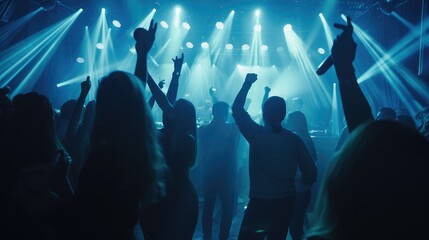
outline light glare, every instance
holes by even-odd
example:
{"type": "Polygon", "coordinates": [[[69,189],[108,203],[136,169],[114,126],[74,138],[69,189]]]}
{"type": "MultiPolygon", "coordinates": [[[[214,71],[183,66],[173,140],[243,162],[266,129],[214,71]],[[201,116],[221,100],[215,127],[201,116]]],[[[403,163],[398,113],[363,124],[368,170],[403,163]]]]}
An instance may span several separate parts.
{"type": "Polygon", "coordinates": [[[121,27],[121,23],[117,20],[113,20],[112,22],[113,26],[117,27],[115,28],[120,28],[121,27]]]}
{"type": "Polygon", "coordinates": [[[85,62],[85,59],[81,57],[77,57],[79,58],[76,58],[76,62],[81,64],[85,62]]]}
{"type": "Polygon", "coordinates": [[[96,46],[96,48],[102,50],[100,49],[104,49],[104,44],[102,43],[97,43],[96,46]]]}
{"type": "Polygon", "coordinates": [[[262,45],[261,48],[262,51],[268,51],[268,46],[266,45],[262,45]]]}
{"type": "Polygon", "coordinates": [[[167,22],[165,21],[161,21],[160,24],[160,26],[166,29],[168,29],[169,26],[167,22]]]}
{"type": "Polygon", "coordinates": [[[202,42],[201,45],[201,46],[203,49],[207,49],[209,46],[210,45],[206,42],[202,42]]]}
{"type": "Polygon", "coordinates": [[[195,46],[190,42],[187,42],[186,45],[187,48],[191,49],[195,46]]]}
{"type": "Polygon", "coordinates": [[[216,28],[220,30],[222,30],[224,28],[224,24],[221,22],[217,22],[216,24],[216,28]]]}
{"type": "Polygon", "coordinates": [[[242,50],[245,51],[249,50],[250,48],[251,47],[247,44],[243,44],[245,45],[242,45],[242,50]]]}
{"type": "Polygon", "coordinates": [[[322,55],[326,54],[324,53],[326,52],[324,48],[318,48],[318,53],[322,55]]]}
{"type": "Polygon", "coordinates": [[[292,30],[292,25],[290,24],[286,24],[284,27],[284,31],[287,32],[293,31],[292,30]]]}
{"type": "Polygon", "coordinates": [[[233,45],[231,43],[227,43],[229,44],[226,44],[225,48],[228,50],[232,50],[233,49],[233,45]]]}
{"type": "Polygon", "coordinates": [[[261,32],[262,28],[260,24],[258,24],[254,26],[254,31],[257,32],[261,32]]]}
{"type": "Polygon", "coordinates": [[[186,22],[183,22],[182,25],[183,28],[187,30],[188,30],[192,27],[186,22]]]}

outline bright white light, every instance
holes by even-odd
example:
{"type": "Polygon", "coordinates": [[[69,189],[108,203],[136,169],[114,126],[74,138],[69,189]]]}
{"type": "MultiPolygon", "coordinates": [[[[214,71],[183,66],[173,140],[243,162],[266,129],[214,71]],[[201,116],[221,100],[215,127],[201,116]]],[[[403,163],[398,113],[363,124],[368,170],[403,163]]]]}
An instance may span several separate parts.
{"type": "Polygon", "coordinates": [[[261,51],[268,51],[268,46],[267,45],[263,45],[259,48],[261,48],[261,51]]]}
{"type": "Polygon", "coordinates": [[[113,20],[112,23],[115,27],[120,28],[121,27],[121,23],[117,20],[113,20]]]}
{"type": "Polygon", "coordinates": [[[81,64],[85,62],[85,59],[81,57],[77,57],[79,58],[76,58],[76,62],[81,64]]]}
{"type": "Polygon", "coordinates": [[[260,11],[258,8],[255,12],[256,17],[259,17],[260,15],[260,11]]]}
{"type": "Polygon", "coordinates": [[[227,43],[229,44],[226,44],[225,48],[228,50],[232,50],[233,49],[233,45],[231,43],[227,43]]]}
{"type": "Polygon", "coordinates": [[[96,46],[96,48],[102,50],[100,49],[104,49],[104,44],[102,43],[97,43],[96,46]]]}
{"type": "Polygon", "coordinates": [[[233,10],[232,9],[231,14],[235,14],[235,10],[233,10]]]}
{"type": "Polygon", "coordinates": [[[216,28],[220,30],[222,30],[224,28],[224,24],[221,22],[216,22],[216,28]]]}
{"type": "Polygon", "coordinates": [[[239,64],[237,64],[237,68],[240,68],[242,66],[239,64]]]}
{"type": "Polygon", "coordinates": [[[101,11],[103,13],[105,13],[105,8],[102,8],[101,11]]]}
{"type": "Polygon", "coordinates": [[[154,12],[158,11],[154,8],[151,10],[154,12]]]}
{"type": "Polygon", "coordinates": [[[186,45],[187,48],[192,49],[194,47],[192,43],[191,42],[187,42],[186,45]]]}
{"type": "Polygon", "coordinates": [[[167,22],[165,21],[161,21],[160,24],[160,26],[166,29],[168,29],[169,26],[167,22]]]}
{"type": "Polygon", "coordinates": [[[326,53],[324,52],[326,52],[324,48],[318,48],[318,53],[322,55],[326,53]]]}
{"type": "Polygon", "coordinates": [[[183,28],[187,30],[188,30],[192,27],[186,22],[183,22],[182,25],[183,28]]]}
{"type": "Polygon", "coordinates": [[[286,24],[284,27],[284,31],[287,32],[293,31],[292,30],[292,25],[290,24],[286,24]]]}
{"type": "Polygon", "coordinates": [[[202,42],[201,45],[201,46],[203,49],[207,49],[209,46],[210,45],[206,42],[202,42]]]}
{"type": "Polygon", "coordinates": [[[319,13],[319,17],[323,18],[324,17],[322,13],[319,13]]]}
{"type": "Polygon", "coordinates": [[[131,54],[136,54],[137,53],[135,47],[131,47],[133,48],[129,48],[131,49],[129,50],[131,54]]]}
{"type": "Polygon", "coordinates": [[[260,24],[258,24],[254,26],[254,31],[257,32],[261,32],[262,28],[260,24]]]}
{"type": "Polygon", "coordinates": [[[245,45],[242,45],[242,50],[245,51],[249,50],[250,48],[251,47],[247,44],[243,44],[245,45]]]}
{"type": "Polygon", "coordinates": [[[176,10],[176,15],[180,14],[181,10],[181,8],[180,7],[176,7],[175,12],[176,10]]]}

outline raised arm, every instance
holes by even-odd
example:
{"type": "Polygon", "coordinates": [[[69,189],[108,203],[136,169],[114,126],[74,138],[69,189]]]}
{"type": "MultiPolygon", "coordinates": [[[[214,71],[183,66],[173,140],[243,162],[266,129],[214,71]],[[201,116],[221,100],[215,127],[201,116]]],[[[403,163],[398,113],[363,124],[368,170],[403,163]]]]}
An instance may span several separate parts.
{"type": "Polygon", "coordinates": [[[359,125],[363,123],[374,119],[368,102],[362,92],[357,82],[353,65],[356,51],[356,44],[352,38],[353,28],[349,16],[347,19],[347,25],[335,24],[335,27],[344,30],[336,39],[332,48],[331,53],[339,83],[339,88],[341,95],[346,122],[350,132],[351,132],[359,125]]]}
{"type": "Polygon", "coordinates": [[[135,71],[135,75],[140,78],[144,86],[146,86],[147,78],[147,59],[148,53],[153,45],[155,39],[155,35],[157,27],[157,23],[154,24],[153,19],[148,30],[141,28],[137,28],[134,32],[134,38],[136,42],[135,48],[137,53],[137,59],[135,71]]]}
{"type": "Polygon", "coordinates": [[[265,93],[264,91],[264,94],[263,99],[261,105],[261,112],[263,109],[263,107],[266,101],[268,100],[269,94],[271,90],[271,88],[267,86],[264,88],[265,93]]]}
{"type": "Polygon", "coordinates": [[[79,125],[79,121],[81,118],[82,111],[85,100],[90,90],[91,86],[90,76],[87,76],[86,80],[81,83],[81,91],[74,109],[67,130],[66,134],[65,139],[72,141],[76,135],[78,126],[79,125]]]}
{"type": "Polygon", "coordinates": [[[218,99],[216,95],[216,88],[212,87],[209,89],[209,93],[210,95],[212,100],[212,104],[216,103],[217,101],[218,103],[218,99]]]}
{"type": "Polygon", "coordinates": [[[174,63],[174,70],[172,74],[172,78],[167,92],[167,97],[170,102],[170,103],[174,103],[176,101],[177,97],[177,96],[179,81],[178,81],[180,76],[183,63],[184,59],[184,55],[182,52],[181,58],[176,57],[175,59],[172,59],[174,63]]]}
{"type": "MultiPolygon", "coordinates": [[[[153,108],[155,101],[155,99],[153,95],[152,95],[149,100],[148,102],[151,109],[153,108]]],[[[165,80],[160,80],[162,81],[158,82],[158,85],[160,89],[164,89],[163,88],[165,84],[165,80]]]]}
{"type": "Polygon", "coordinates": [[[168,100],[166,96],[155,82],[151,76],[152,75],[148,74],[148,82],[147,82],[151,92],[152,92],[153,96],[163,112],[167,114],[169,113],[173,110],[173,106],[172,105],[168,100]]]}
{"type": "Polygon", "coordinates": [[[232,106],[233,117],[234,117],[236,123],[244,137],[250,142],[256,140],[257,136],[257,130],[262,127],[255,122],[254,122],[250,116],[244,108],[245,103],[247,95],[252,85],[257,79],[257,75],[253,73],[249,73],[246,77],[245,81],[242,87],[236,97],[232,106]]]}

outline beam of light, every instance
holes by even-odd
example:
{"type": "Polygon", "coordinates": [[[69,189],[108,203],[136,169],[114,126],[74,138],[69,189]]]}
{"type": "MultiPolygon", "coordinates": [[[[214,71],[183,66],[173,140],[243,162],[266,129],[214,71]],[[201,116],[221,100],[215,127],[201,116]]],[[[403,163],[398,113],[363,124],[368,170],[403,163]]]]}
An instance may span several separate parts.
{"type": "Polygon", "coordinates": [[[65,19],[53,25],[14,45],[0,54],[0,72],[2,73],[0,76],[1,81],[0,85],[6,85],[14,79],[18,74],[25,75],[12,93],[12,96],[25,90],[31,90],[44,69],[46,65],[79,15],[83,11],[78,9],[78,11],[65,19]],[[27,70],[29,72],[21,72],[27,70]]]}
{"type": "Polygon", "coordinates": [[[167,48],[168,46],[171,42],[172,41],[170,37],[158,50],[156,54],[154,55],[154,59],[158,59],[160,55],[161,56],[167,48]]]}
{"type": "MultiPolygon", "coordinates": [[[[428,89],[424,85],[420,84],[418,79],[401,65],[397,63],[394,59],[390,59],[389,64],[381,65],[379,66],[380,70],[388,84],[394,91],[404,105],[413,115],[422,108],[421,104],[412,100],[417,98],[412,93],[412,91],[416,92],[421,97],[425,99],[425,101],[429,101],[429,96],[427,96],[428,89]]],[[[373,59],[377,62],[381,59],[388,53],[370,36],[363,31],[357,24],[353,23],[354,31],[359,39],[368,51],[373,59]]],[[[385,96],[391,96],[391,94],[385,94],[385,96]]],[[[389,106],[393,108],[397,106],[389,106]]],[[[386,92],[387,88],[383,91],[386,92]]],[[[381,97],[378,94],[377,97],[381,97]]]]}
{"type": "Polygon", "coordinates": [[[319,76],[315,73],[313,64],[310,60],[307,54],[307,48],[305,44],[299,36],[292,29],[285,26],[284,30],[284,34],[287,45],[289,52],[292,57],[297,63],[299,68],[303,75],[302,81],[305,85],[309,92],[312,104],[318,108],[323,107],[328,109],[331,105],[331,97],[319,76]]]}
{"type": "Polygon", "coordinates": [[[176,7],[175,12],[174,23],[174,27],[178,28],[179,27],[180,19],[181,9],[180,7],[176,7]]]}
{"type": "Polygon", "coordinates": [[[144,19],[136,25],[131,28],[131,30],[130,35],[133,36],[133,33],[136,28],[143,28],[148,29],[150,25],[151,20],[153,19],[156,12],[156,9],[152,9],[150,13],[144,17],[144,19]]]}
{"type": "Polygon", "coordinates": [[[325,34],[326,39],[328,46],[329,49],[331,49],[333,44],[333,37],[331,29],[324,16],[322,13],[319,13],[319,16],[322,23],[325,34]]]}
{"type": "Polygon", "coordinates": [[[222,59],[220,58],[223,58],[222,54],[221,54],[224,49],[224,47],[230,40],[230,36],[234,17],[234,13],[231,12],[226,18],[223,22],[218,22],[215,24],[215,28],[213,30],[209,39],[210,50],[212,55],[212,60],[215,65],[219,63],[222,59]]]}
{"type": "MultiPolygon", "coordinates": [[[[405,36],[387,52],[387,54],[377,61],[375,64],[359,77],[359,82],[363,82],[376,75],[380,73],[380,66],[386,64],[394,58],[397,63],[405,59],[418,50],[420,44],[416,40],[420,35],[420,30],[422,27],[425,32],[429,27],[429,18],[426,18],[420,25],[412,28],[409,33],[405,36]]],[[[423,38],[426,39],[425,44],[429,45],[427,38],[423,38]]]]}
{"type": "Polygon", "coordinates": [[[391,12],[393,13],[391,15],[393,16],[400,22],[409,29],[412,30],[414,27],[414,25],[410,22],[395,12],[391,12]]]}
{"type": "Polygon", "coordinates": [[[168,29],[169,27],[168,23],[165,21],[160,21],[160,26],[165,29],[168,29]]]}
{"type": "Polygon", "coordinates": [[[202,42],[201,45],[202,48],[205,49],[209,48],[209,43],[205,42],[202,42]]]}
{"type": "Polygon", "coordinates": [[[113,20],[112,22],[113,26],[115,26],[117,28],[121,28],[122,25],[121,24],[118,20],[113,20]]]}
{"type": "Polygon", "coordinates": [[[340,134],[339,118],[338,107],[337,88],[336,83],[333,83],[332,105],[331,118],[331,130],[333,135],[335,136],[339,136],[340,134]]]}
{"type": "Polygon", "coordinates": [[[10,41],[14,39],[14,38],[19,32],[22,28],[24,26],[28,23],[29,23],[32,18],[38,13],[43,10],[42,6],[34,11],[6,25],[1,28],[0,29],[0,49],[2,49],[10,43],[10,41]]]}
{"type": "Polygon", "coordinates": [[[183,28],[187,30],[191,29],[191,27],[189,23],[185,22],[183,22],[182,25],[183,28]]]}

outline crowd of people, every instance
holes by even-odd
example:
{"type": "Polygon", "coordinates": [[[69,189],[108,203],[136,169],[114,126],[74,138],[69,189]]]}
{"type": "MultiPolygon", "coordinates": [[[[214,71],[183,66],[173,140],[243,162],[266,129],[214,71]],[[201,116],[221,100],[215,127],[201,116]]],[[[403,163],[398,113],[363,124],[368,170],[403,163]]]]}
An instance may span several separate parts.
{"type": "Polygon", "coordinates": [[[137,62],[134,74],[118,71],[112,72],[101,80],[97,90],[96,100],[85,103],[92,82],[89,77],[81,83],[81,92],[78,98],[65,103],[57,116],[47,97],[35,92],[19,94],[10,99],[8,86],[0,89],[0,136],[2,192],[0,211],[0,239],[140,239],[192,239],[199,215],[199,198],[189,175],[190,170],[196,163],[198,149],[203,172],[203,208],[202,217],[203,239],[228,239],[237,201],[238,150],[241,136],[249,143],[248,167],[250,184],[249,198],[237,239],[285,239],[289,231],[292,239],[429,239],[428,220],[429,208],[429,111],[426,107],[415,117],[421,124],[417,127],[412,118],[398,114],[384,107],[375,118],[357,82],[353,65],[356,49],[350,17],[346,25],[335,24],[343,31],[335,40],[331,54],[338,80],[347,126],[343,132],[335,155],[322,181],[313,216],[306,225],[306,212],[312,196],[312,186],[318,178],[317,153],[308,129],[306,117],[302,111],[287,112],[285,99],[278,96],[269,96],[270,88],[266,87],[262,106],[262,122],[255,122],[246,110],[247,94],[258,77],[256,73],[248,73],[232,105],[217,99],[213,91],[212,121],[208,125],[197,128],[195,107],[190,101],[176,98],[184,56],[173,58],[174,68],[167,95],[161,89],[165,82],[155,83],[147,69],[147,56],[155,40],[157,24],[152,21],[148,30],[138,28],[133,35],[136,40],[137,62]],[[217,197],[221,200],[222,209],[219,236],[212,236],[213,214],[217,197]],[[150,110],[156,102],[162,110],[163,128],[157,130],[150,110]],[[148,101],[144,91],[147,85],[153,96],[148,101]],[[233,122],[227,121],[230,109],[233,117],[233,122]]]}

